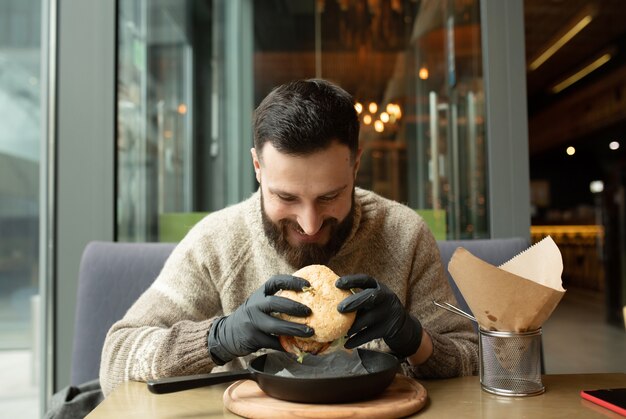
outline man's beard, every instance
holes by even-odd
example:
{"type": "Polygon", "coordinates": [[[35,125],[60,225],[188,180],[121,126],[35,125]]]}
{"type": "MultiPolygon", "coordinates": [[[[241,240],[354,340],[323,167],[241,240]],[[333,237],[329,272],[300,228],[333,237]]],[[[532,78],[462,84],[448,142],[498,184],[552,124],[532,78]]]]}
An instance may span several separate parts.
{"type": "Polygon", "coordinates": [[[302,230],[296,221],[286,219],[280,220],[276,225],[266,214],[263,202],[263,197],[261,192],[261,209],[263,225],[266,236],[279,255],[283,256],[290,264],[298,269],[313,264],[322,264],[326,265],[331,258],[337,253],[351,232],[354,220],[354,192],[353,190],[351,207],[350,211],[343,221],[339,222],[336,218],[329,218],[324,220],[320,229],[329,228],[329,241],[324,245],[313,243],[305,243],[295,246],[289,243],[287,239],[289,229],[294,229],[301,232],[302,230]]]}

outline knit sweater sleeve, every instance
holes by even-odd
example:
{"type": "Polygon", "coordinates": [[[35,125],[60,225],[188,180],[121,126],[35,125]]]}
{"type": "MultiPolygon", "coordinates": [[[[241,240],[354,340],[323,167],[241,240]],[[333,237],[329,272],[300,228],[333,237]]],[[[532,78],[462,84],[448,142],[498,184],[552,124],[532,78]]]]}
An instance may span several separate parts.
{"type": "Polygon", "coordinates": [[[456,300],[444,273],[441,263],[437,243],[424,223],[418,236],[417,254],[414,258],[408,305],[411,312],[421,323],[433,342],[433,352],[427,361],[420,365],[405,368],[409,374],[418,377],[424,377],[445,378],[466,375],[473,375],[477,373],[478,361],[477,335],[470,321],[440,309],[435,306],[432,301],[446,302],[456,305],[456,300]]]}
{"type": "Polygon", "coordinates": [[[113,325],[106,336],[101,357],[100,380],[105,397],[121,382],[130,380],[143,381],[170,376],[210,372],[214,366],[207,349],[207,333],[214,319],[220,312],[220,301],[215,287],[209,279],[203,263],[202,247],[194,243],[193,237],[188,236],[175,248],[155,282],[140,297],[121,320],[113,325]]]}

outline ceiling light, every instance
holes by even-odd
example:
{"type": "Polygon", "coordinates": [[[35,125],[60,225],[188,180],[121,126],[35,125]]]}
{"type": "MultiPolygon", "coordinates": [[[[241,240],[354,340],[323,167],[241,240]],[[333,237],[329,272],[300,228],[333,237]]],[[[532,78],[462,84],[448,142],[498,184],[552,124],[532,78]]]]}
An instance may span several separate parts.
{"type": "Polygon", "coordinates": [[[551,88],[552,93],[558,93],[573,84],[608,62],[612,57],[611,53],[606,53],[595,60],[577,72],[558,83],[551,88]]]}
{"type": "Polygon", "coordinates": [[[365,125],[367,125],[371,124],[372,120],[372,117],[370,115],[366,114],[365,116],[364,114],[363,121],[365,125]]]}
{"type": "Polygon", "coordinates": [[[613,142],[610,142],[609,147],[611,150],[615,150],[619,149],[620,145],[619,142],[615,141],[611,141],[613,142]]]}
{"type": "Polygon", "coordinates": [[[377,119],[374,123],[375,131],[379,132],[379,133],[384,131],[384,125],[382,121],[378,120],[377,119]]]}
{"type": "Polygon", "coordinates": [[[537,57],[533,59],[529,65],[531,71],[535,70],[553,55],[564,45],[589,24],[593,19],[597,13],[597,9],[591,6],[587,6],[560,32],[550,41],[548,45],[537,57]]]}
{"type": "Polygon", "coordinates": [[[360,114],[362,112],[363,108],[362,104],[360,102],[356,102],[354,106],[355,106],[355,109],[358,114],[360,114]]]}
{"type": "Polygon", "coordinates": [[[590,187],[590,192],[594,193],[598,193],[603,192],[604,188],[604,186],[603,181],[599,180],[595,180],[595,181],[590,182],[589,189],[590,187]]]}
{"type": "Polygon", "coordinates": [[[377,104],[374,102],[370,102],[368,108],[370,112],[370,113],[375,114],[377,112],[378,108],[377,104]]]}
{"type": "Polygon", "coordinates": [[[571,156],[575,154],[576,151],[574,147],[573,146],[569,146],[568,148],[567,146],[566,153],[571,156]]]}

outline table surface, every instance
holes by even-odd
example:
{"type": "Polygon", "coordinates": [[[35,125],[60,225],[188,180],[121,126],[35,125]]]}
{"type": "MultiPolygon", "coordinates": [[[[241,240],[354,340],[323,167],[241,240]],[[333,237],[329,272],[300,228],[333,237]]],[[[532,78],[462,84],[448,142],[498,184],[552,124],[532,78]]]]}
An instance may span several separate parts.
{"type": "MultiPolygon", "coordinates": [[[[414,416],[422,418],[503,418],[606,418],[625,419],[616,413],[581,398],[579,390],[588,389],[626,387],[626,374],[622,373],[604,374],[546,375],[541,378],[547,392],[538,396],[517,398],[493,395],[482,390],[477,376],[440,380],[419,380],[428,392],[428,403],[414,416]]],[[[145,383],[135,382],[128,382],[120,385],[93,411],[86,417],[89,419],[124,418],[172,418],[176,417],[195,418],[239,418],[223,407],[222,396],[229,384],[225,384],[168,394],[156,395],[149,392],[145,383]]]]}

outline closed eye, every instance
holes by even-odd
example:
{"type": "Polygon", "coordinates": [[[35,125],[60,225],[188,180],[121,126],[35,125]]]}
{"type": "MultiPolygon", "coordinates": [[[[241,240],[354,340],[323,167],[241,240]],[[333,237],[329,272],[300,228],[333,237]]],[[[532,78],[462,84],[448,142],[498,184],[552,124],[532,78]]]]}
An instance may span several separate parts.
{"type": "Polygon", "coordinates": [[[328,195],[320,197],[318,199],[323,202],[331,202],[336,199],[337,199],[339,195],[338,193],[336,194],[328,195]]]}
{"type": "Polygon", "coordinates": [[[290,203],[296,201],[296,197],[295,196],[287,195],[283,195],[277,194],[278,197],[281,201],[290,203]]]}

